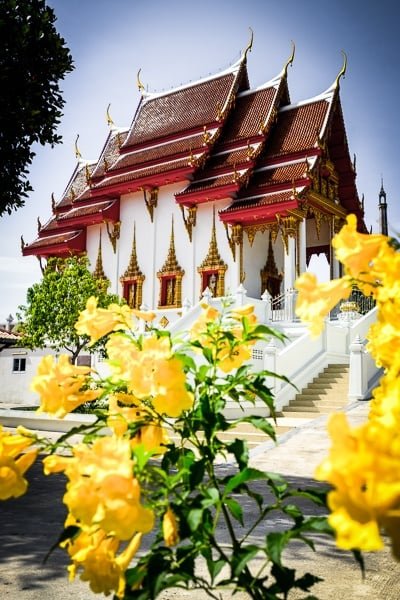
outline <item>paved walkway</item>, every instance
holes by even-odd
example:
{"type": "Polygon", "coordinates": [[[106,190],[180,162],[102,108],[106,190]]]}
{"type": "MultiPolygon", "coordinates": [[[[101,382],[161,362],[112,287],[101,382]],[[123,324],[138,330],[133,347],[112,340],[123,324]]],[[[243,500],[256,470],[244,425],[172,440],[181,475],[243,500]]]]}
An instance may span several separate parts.
{"type": "MultiPolygon", "coordinates": [[[[29,475],[30,489],[27,495],[13,501],[0,504],[0,598],[6,600],[89,600],[100,597],[91,593],[86,584],[77,580],[69,585],[66,575],[66,560],[62,550],[56,550],[44,565],[43,558],[61,529],[65,513],[61,500],[64,490],[64,481],[62,476],[43,477],[40,462],[32,468],[29,475]]],[[[380,553],[370,553],[365,556],[367,571],[364,582],[350,553],[340,552],[325,538],[317,539],[317,554],[307,549],[305,545],[291,547],[286,553],[285,564],[297,569],[299,573],[309,571],[325,580],[312,588],[312,593],[321,600],[347,599],[396,600],[400,599],[400,565],[393,561],[388,550],[380,553]]],[[[306,422],[279,435],[279,445],[268,442],[259,445],[251,451],[251,465],[258,468],[283,473],[293,484],[301,486],[313,485],[312,475],[316,466],[326,453],[329,443],[326,433],[326,415],[306,422]]],[[[199,592],[176,590],[169,590],[160,596],[160,600],[186,599],[204,600],[208,597],[199,592]]],[[[354,424],[363,422],[367,415],[368,403],[361,402],[348,407],[349,418],[354,424]]],[[[279,524],[271,518],[256,535],[265,536],[266,531],[276,528],[279,524]]],[[[290,600],[299,600],[306,597],[307,593],[290,595],[290,600]]],[[[234,596],[235,600],[243,600],[247,598],[246,594],[240,593],[234,596]]],[[[230,592],[225,592],[220,596],[225,600],[233,597],[230,592]]],[[[221,465],[221,469],[230,469],[229,465],[221,465]]],[[[245,507],[246,513],[252,510],[251,506],[245,507]]]]}

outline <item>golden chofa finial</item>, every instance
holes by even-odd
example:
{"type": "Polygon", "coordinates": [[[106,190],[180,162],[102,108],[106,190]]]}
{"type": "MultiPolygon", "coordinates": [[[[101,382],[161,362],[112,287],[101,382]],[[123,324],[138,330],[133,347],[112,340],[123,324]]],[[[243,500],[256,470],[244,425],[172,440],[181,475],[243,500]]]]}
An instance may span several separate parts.
{"type": "Polygon", "coordinates": [[[109,127],[113,127],[114,126],[114,122],[110,114],[110,109],[111,103],[109,103],[106,110],[106,118],[107,124],[109,127]]]}
{"type": "Polygon", "coordinates": [[[247,54],[252,50],[254,35],[252,28],[249,27],[250,35],[250,39],[248,44],[245,50],[244,51],[244,61],[248,60],[247,59],[247,54]]]}
{"type": "Polygon", "coordinates": [[[334,86],[335,88],[339,88],[339,84],[341,77],[345,78],[345,75],[347,67],[347,57],[346,53],[342,50],[341,50],[343,57],[343,64],[341,69],[336,78],[334,86]]]}
{"type": "Polygon", "coordinates": [[[75,148],[75,156],[79,161],[82,157],[82,155],[78,147],[78,143],[79,135],[78,133],[77,135],[74,146],[75,148]]]}
{"type": "Polygon", "coordinates": [[[137,85],[139,92],[143,93],[145,90],[145,88],[143,84],[140,79],[141,68],[140,68],[137,73],[137,85]]]}
{"type": "Polygon", "coordinates": [[[291,41],[292,47],[292,51],[290,56],[285,65],[283,70],[284,76],[285,78],[287,75],[287,71],[289,66],[293,66],[292,65],[295,55],[295,44],[293,40],[291,41]]]}

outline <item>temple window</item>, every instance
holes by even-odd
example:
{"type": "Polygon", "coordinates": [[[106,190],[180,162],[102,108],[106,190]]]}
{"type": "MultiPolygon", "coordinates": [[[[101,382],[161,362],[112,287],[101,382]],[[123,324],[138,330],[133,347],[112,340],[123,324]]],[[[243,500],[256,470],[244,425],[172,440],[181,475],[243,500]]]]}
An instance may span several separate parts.
{"type": "Polygon", "coordinates": [[[122,294],[127,303],[131,308],[140,309],[142,302],[143,284],[145,277],[139,267],[138,262],[136,248],[136,228],[134,224],[134,231],[132,247],[129,265],[122,277],[120,279],[121,283],[123,287],[122,294]]]}
{"type": "Polygon", "coordinates": [[[170,244],[166,260],[161,270],[157,273],[160,283],[160,287],[158,308],[180,308],[182,305],[182,279],[185,271],[179,266],[176,256],[174,238],[174,231],[173,218],[172,220],[171,235],[170,240],[170,244]]]}
{"type": "Polygon", "coordinates": [[[223,261],[220,256],[217,244],[215,221],[215,209],[213,212],[213,220],[211,236],[208,252],[205,258],[197,270],[201,277],[201,295],[208,286],[213,297],[220,297],[225,295],[225,273],[227,269],[227,265],[223,261]]]}

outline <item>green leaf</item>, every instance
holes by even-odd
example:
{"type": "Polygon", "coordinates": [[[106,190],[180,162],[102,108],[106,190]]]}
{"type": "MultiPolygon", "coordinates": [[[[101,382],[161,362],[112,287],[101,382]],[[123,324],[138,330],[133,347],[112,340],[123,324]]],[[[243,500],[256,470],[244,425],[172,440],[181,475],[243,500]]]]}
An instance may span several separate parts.
{"type": "Polygon", "coordinates": [[[191,531],[193,532],[197,530],[202,521],[203,513],[204,508],[195,508],[190,510],[187,516],[187,522],[191,531]]]}
{"type": "Polygon", "coordinates": [[[249,546],[244,546],[234,551],[231,558],[232,562],[232,567],[234,577],[238,577],[246,566],[249,561],[259,552],[258,546],[254,545],[247,545],[249,546]]]}
{"type": "Polygon", "coordinates": [[[269,557],[272,562],[280,566],[281,564],[281,558],[282,552],[289,541],[291,537],[290,533],[286,531],[282,532],[271,532],[267,535],[266,540],[266,549],[269,557]]]}
{"type": "Polygon", "coordinates": [[[243,469],[247,467],[248,462],[249,458],[249,454],[247,442],[248,441],[240,439],[236,439],[231,443],[227,444],[226,449],[234,455],[239,468],[239,469],[243,469]]]}
{"type": "Polygon", "coordinates": [[[244,525],[243,520],[243,510],[241,506],[237,501],[232,498],[226,498],[224,502],[227,506],[230,512],[234,518],[238,521],[239,521],[242,526],[244,525]]]}
{"type": "Polygon", "coordinates": [[[190,471],[189,479],[190,489],[192,490],[196,488],[202,481],[204,477],[206,460],[204,458],[191,464],[189,471],[190,471]]]}
{"type": "Polygon", "coordinates": [[[276,434],[274,426],[266,419],[264,417],[252,416],[248,416],[240,419],[235,422],[236,424],[243,423],[250,423],[254,427],[266,434],[270,437],[276,442],[276,434]]]}
{"type": "Polygon", "coordinates": [[[226,496],[232,492],[235,489],[239,487],[243,484],[249,481],[255,480],[268,479],[268,476],[263,472],[253,468],[246,467],[236,475],[230,479],[225,487],[223,498],[225,500],[226,496]]]}
{"type": "Polygon", "coordinates": [[[210,506],[216,505],[220,500],[219,490],[215,487],[211,487],[206,489],[204,493],[206,495],[205,496],[201,502],[202,508],[206,508],[210,506]]]}
{"type": "Polygon", "coordinates": [[[282,507],[282,511],[286,514],[287,514],[295,520],[303,519],[303,514],[299,507],[296,505],[292,504],[288,504],[283,506],[282,507]]]}

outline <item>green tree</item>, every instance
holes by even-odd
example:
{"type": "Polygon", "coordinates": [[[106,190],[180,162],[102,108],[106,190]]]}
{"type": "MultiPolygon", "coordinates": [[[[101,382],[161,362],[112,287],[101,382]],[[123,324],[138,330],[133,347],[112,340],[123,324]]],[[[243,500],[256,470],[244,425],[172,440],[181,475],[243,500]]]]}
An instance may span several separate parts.
{"type": "MultiPolygon", "coordinates": [[[[104,308],[113,303],[121,303],[120,297],[107,293],[108,281],[96,279],[88,268],[88,260],[84,257],[72,257],[65,259],[49,259],[41,282],[33,285],[27,292],[27,305],[19,307],[18,319],[22,321],[19,331],[22,335],[21,345],[33,349],[52,345],[58,350],[63,349],[70,353],[73,364],[79,353],[87,344],[89,340],[87,336],[81,336],[76,332],[75,324],[81,311],[85,309],[86,303],[89,297],[94,296],[98,297],[98,306],[104,308]]],[[[99,344],[87,348],[91,352],[99,349],[99,344]]]]}
{"type": "Polygon", "coordinates": [[[25,199],[32,188],[27,178],[28,169],[35,154],[30,148],[35,143],[55,145],[62,139],[55,132],[60,120],[64,103],[58,83],[66,74],[73,69],[71,56],[63,38],[57,33],[54,24],[56,20],[53,10],[46,5],[45,0],[1,0],[0,5],[0,162],[0,215],[24,205],[25,199]]]}

